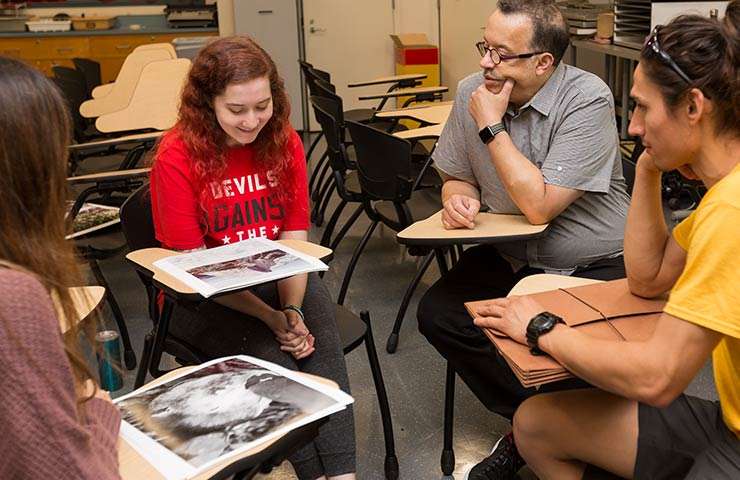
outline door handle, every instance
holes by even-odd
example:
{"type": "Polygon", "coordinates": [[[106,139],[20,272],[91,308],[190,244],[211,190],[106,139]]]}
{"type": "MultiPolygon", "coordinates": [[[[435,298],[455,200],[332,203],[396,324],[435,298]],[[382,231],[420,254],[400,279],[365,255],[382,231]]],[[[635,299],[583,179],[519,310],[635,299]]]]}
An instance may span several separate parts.
{"type": "Polygon", "coordinates": [[[309,28],[309,32],[313,34],[314,33],[322,33],[326,32],[326,29],[322,28],[317,28],[312,26],[309,28]]]}

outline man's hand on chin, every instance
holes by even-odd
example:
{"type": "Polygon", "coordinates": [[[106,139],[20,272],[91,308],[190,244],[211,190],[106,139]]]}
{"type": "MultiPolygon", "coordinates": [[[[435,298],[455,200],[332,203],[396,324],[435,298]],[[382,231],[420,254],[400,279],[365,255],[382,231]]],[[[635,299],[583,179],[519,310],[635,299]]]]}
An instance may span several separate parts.
{"type": "Polygon", "coordinates": [[[496,124],[501,122],[508,106],[510,95],[515,83],[510,79],[506,79],[503,84],[499,92],[495,94],[490,91],[485,83],[472,92],[469,104],[469,111],[476,123],[479,129],[496,124]]]}

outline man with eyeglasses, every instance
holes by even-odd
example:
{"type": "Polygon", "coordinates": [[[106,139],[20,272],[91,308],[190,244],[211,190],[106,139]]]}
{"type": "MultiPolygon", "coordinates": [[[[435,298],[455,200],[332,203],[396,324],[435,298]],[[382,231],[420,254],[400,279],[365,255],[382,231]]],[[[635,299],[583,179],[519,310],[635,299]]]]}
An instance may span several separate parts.
{"type": "MultiPolygon", "coordinates": [[[[497,213],[524,214],[532,224],[551,224],[542,239],[468,248],[450,272],[435,283],[423,297],[418,308],[419,328],[488,409],[511,419],[520,402],[539,391],[523,388],[495,348],[464,309],[463,302],[505,296],[517,281],[528,275],[544,272],[609,280],[625,276],[622,248],[629,198],[621,167],[613,97],[606,84],[596,76],[560,62],[569,44],[568,25],[552,0],[499,0],[497,9],[488,19],[482,42],[475,45],[481,55],[481,71],[462,80],[458,86],[455,103],[433,156],[437,168],[444,175],[442,224],[446,229],[473,228],[475,216],[482,207],[497,213]]],[[[493,453],[465,477],[471,479],[512,478],[522,464],[510,433],[497,443],[493,453]]],[[[580,379],[544,385],[539,392],[584,386],[580,379]]]]}

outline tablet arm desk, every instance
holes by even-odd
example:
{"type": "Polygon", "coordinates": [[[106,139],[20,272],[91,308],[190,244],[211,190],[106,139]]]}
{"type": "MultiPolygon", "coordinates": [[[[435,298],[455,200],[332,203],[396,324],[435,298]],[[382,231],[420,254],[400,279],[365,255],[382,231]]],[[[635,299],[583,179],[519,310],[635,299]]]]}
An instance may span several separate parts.
{"type": "MultiPolygon", "coordinates": [[[[146,248],[129,253],[126,258],[131,261],[138,272],[151,279],[155,287],[164,293],[164,300],[158,322],[151,333],[147,334],[147,340],[135,381],[135,389],[143,385],[147,371],[154,377],[158,377],[168,372],[158,368],[164,348],[174,304],[178,302],[190,302],[197,303],[206,300],[202,296],[190,287],[153,265],[155,261],[182,253],[161,248],[146,248]]],[[[322,246],[299,240],[280,240],[279,243],[316,257],[324,261],[330,260],[333,254],[331,250],[322,246]]],[[[229,291],[224,294],[234,293],[236,291],[229,291]]]]}
{"type": "MultiPolygon", "coordinates": [[[[427,74],[406,74],[404,75],[397,75],[377,78],[365,81],[348,84],[348,88],[353,88],[365,86],[371,86],[385,84],[391,84],[386,93],[389,93],[399,89],[408,89],[421,85],[421,80],[427,78],[427,74]]],[[[382,100],[376,109],[381,111],[388,99],[389,98],[382,98],[382,100]]]]}
{"type": "MultiPolygon", "coordinates": [[[[544,235],[548,225],[531,225],[523,215],[508,215],[488,213],[480,213],[475,217],[475,229],[465,229],[445,230],[441,223],[441,211],[424,220],[415,223],[397,235],[399,243],[409,246],[433,247],[442,276],[449,271],[442,248],[475,244],[492,244],[535,239],[544,235]]],[[[451,475],[455,465],[455,458],[452,444],[454,409],[455,372],[448,362],[446,370],[443,447],[441,458],[441,470],[446,475],[451,475]]],[[[397,336],[401,325],[397,323],[392,334],[397,336]]]]}
{"type": "Polygon", "coordinates": [[[414,102],[442,100],[442,93],[447,92],[449,87],[441,86],[430,86],[432,87],[409,88],[399,89],[381,94],[373,94],[359,97],[359,100],[364,100],[383,99],[378,109],[379,111],[381,109],[387,99],[408,96],[412,97],[404,101],[403,108],[414,102]]]}

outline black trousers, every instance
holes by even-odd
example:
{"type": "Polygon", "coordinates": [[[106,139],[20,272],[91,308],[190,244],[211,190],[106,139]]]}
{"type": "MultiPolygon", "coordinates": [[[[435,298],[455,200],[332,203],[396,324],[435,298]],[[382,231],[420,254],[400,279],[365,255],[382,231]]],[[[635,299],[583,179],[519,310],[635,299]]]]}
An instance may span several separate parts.
{"type": "MultiPolygon", "coordinates": [[[[587,387],[586,383],[579,379],[570,379],[543,385],[539,389],[523,387],[505,361],[482,331],[474,325],[472,319],[463,306],[465,302],[506,296],[513,286],[524,277],[545,272],[527,266],[514,273],[508,262],[501,257],[493,246],[481,245],[467,249],[450,271],[429,288],[421,300],[417,312],[419,330],[448,362],[476,396],[489,410],[511,419],[522,401],[537,393],[587,387]]],[[[626,277],[622,256],[616,258],[602,260],[575,272],[572,276],[609,280],[626,277]]]]}

